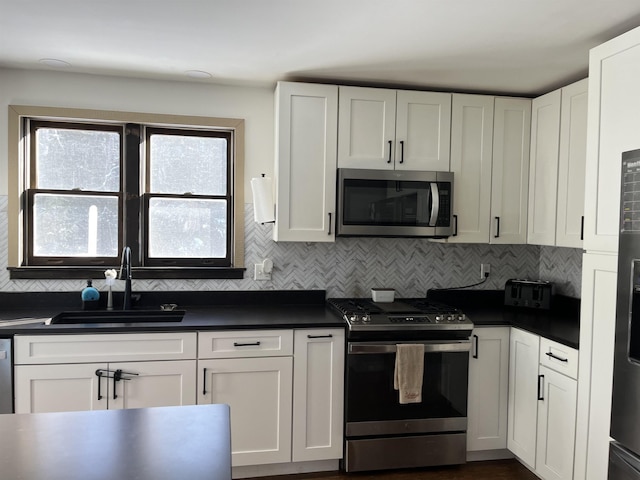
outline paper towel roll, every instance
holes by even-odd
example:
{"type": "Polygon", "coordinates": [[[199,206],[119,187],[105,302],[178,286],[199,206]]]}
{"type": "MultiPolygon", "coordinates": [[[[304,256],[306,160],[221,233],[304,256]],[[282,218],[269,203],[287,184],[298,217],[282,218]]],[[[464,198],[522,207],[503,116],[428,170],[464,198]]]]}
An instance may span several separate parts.
{"type": "Polygon", "coordinates": [[[259,223],[268,223],[275,222],[272,178],[263,176],[258,178],[251,178],[251,185],[253,193],[254,215],[254,220],[259,223]]]}

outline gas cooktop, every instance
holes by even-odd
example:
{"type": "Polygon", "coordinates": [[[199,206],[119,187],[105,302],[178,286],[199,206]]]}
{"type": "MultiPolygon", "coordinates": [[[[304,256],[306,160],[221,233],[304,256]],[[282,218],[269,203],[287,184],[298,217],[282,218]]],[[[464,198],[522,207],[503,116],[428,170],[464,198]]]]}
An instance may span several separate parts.
{"type": "Polygon", "coordinates": [[[326,301],[332,309],[348,323],[350,331],[391,331],[414,330],[469,330],[473,329],[473,324],[462,311],[454,307],[422,298],[397,299],[393,302],[374,302],[370,299],[364,298],[330,298],[326,301]]]}

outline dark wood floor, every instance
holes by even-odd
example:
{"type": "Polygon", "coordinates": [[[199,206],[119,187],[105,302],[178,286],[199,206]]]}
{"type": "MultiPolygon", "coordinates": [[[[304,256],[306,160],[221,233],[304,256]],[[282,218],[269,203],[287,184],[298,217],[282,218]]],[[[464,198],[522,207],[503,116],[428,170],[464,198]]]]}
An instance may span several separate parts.
{"type": "Polygon", "coordinates": [[[495,461],[471,462],[461,466],[417,469],[401,470],[377,473],[355,473],[347,474],[339,472],[331,472],[280,476],[260,477],[260,480],[538,480],[536,476],[525,467],[515,460],[497,460],[495,461]]]}

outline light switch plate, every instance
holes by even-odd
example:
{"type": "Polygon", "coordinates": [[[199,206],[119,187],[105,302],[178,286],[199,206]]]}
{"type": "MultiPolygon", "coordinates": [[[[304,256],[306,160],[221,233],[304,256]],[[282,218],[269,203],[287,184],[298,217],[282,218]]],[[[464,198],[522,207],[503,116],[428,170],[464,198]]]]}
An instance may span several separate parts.
{"type": "Polygon", "coordinates": [[[264,272],[264,265],[261,263],[257,264],[254,264],[254,280],[259,281],[267,281],[271,280],[271,275],[270,271],[269,273],[264,272]]]}

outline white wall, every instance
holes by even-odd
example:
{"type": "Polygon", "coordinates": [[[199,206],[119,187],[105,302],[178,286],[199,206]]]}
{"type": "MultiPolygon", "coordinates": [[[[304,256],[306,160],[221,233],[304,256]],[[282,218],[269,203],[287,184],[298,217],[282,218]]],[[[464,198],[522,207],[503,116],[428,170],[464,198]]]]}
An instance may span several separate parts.
{"type": "Polygon", "coordinates": [[[245,202],[251,202],[250,179],[263,173],[273,174],[274,134],[273,88],[240,87],[193,82],[176,82],[76,74],[66,72],[0,69],[0,110],[5,113],[0,114],[0,195],[7,195],[7,155],[8,105],[23,105],[112,110],[151,113],[234,118],[243,118],[245,122],[245,202]]]}

